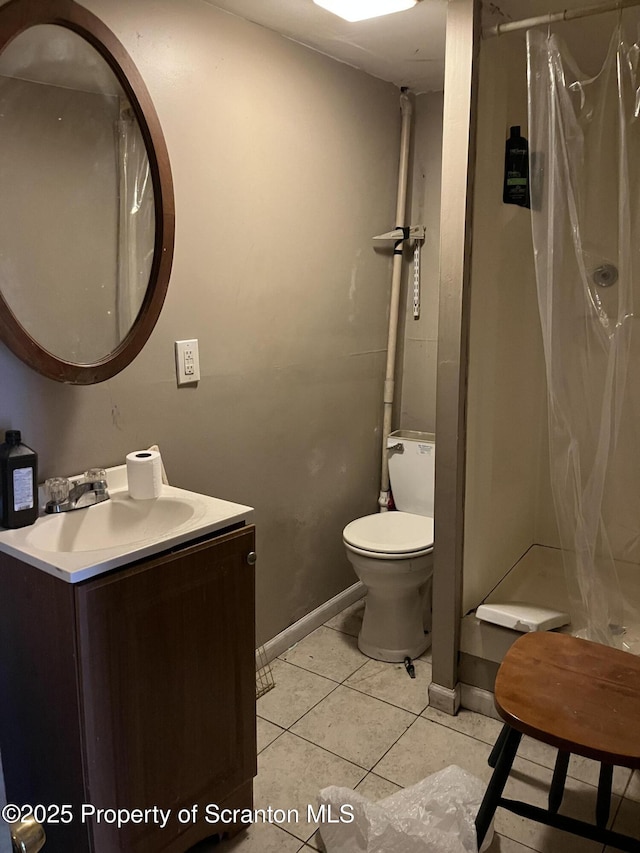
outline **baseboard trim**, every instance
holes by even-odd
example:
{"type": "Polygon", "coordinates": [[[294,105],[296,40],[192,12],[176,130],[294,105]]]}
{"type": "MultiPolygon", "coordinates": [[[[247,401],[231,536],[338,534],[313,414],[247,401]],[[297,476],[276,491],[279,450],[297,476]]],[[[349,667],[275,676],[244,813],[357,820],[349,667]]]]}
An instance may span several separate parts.
{"type": "Polygon", "coordinates": [[[460,683],[461,691],[461,707],[504,722],[495,708],[494,696],[493,692],[468,684],[460,683]]]}
{"type": "Polygon", "coordinates": [[[453,689],[447,688],[432,681],[428,688],[429,706],[453,716],[457,714],[460,706],[460,685],[458,682],[453,689]]]}
{"type": "Polygon", "coordinates": [[[271,661],[320,626],[347,607],[362,598],[366,593],[366,589],[363,583],[358,581],[321,605],[300,619],[265,643],[264,650],[267,661],[271,661]]]}

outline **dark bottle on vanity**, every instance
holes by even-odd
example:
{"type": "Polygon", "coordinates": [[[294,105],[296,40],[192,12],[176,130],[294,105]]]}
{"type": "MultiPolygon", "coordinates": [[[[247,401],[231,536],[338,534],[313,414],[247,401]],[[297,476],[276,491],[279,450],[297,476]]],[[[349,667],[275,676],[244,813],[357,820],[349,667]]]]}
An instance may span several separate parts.
{"type": "Polygon", "coordinates": [[[20,430],[8,430],[5,434],[5,442],[0,445],[0,526],[7,528],[20,528],[34,523],[38,516],[37,455],[33,450],[22,443],[20,430]]]}

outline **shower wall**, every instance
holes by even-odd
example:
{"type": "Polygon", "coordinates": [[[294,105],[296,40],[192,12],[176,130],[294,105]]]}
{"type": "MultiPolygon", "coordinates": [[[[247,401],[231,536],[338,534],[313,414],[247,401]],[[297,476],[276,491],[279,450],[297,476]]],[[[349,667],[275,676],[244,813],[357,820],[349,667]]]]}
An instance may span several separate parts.
{"type": "MultiPolygon", "coordinates": [[[[511,125],[520,125],[528,138],[526,46],[524,32],[482,40],[480,62],[478,131],[474,212],[467,418],[467,458],[463,600],[463,615],[480,603],[533,544],[559,549],[560,545],[550,486],[545,371],[535,283],[529,210],[502,203],[504,145],[511,125]]],[[[615,13],[554,25],[553,31],[565,39],[576,62],[586,74],[596,74],[602,65],[617,18],[615,13]]],[[[615,482],[625,505],[634,505],[639,485],[623,470],[615,482]]],[[[539,6],[531,9],[522,7],[515,17],[544,12],[539,6]]],[[[550,559],[548,568],[562,573],[560,561],[550,559]]],[[[622,433],[621,442],[636,441],[635,435],[622,433]]]]}
{"type": "Polygon", "coordinates": [[[546,469],[546,419],[542,344],[537,307],[529,210],[502,203],[504,148],[510,125],[519,125],[527,135],[526,56],[523,37],[486,39],[481,45],[472,263],[467,420],[467,448],[463,614],[476,606],[537,539],[538,526],[551,527],[538,508],[546,508],[550,500],[539,472],[546,469]]]}

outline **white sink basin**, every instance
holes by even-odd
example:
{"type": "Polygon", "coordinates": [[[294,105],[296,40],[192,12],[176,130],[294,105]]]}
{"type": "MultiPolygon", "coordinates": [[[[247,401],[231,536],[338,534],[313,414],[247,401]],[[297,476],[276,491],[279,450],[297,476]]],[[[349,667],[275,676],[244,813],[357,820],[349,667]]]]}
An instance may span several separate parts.
{"type": "Polygon", "coordinates": [[[15,530],[0,530],[0,550],[72,583],[88,579],[123,565],[230,527],[251,523],[254,511],[250,507],[164,485],[160,497],[149,500],[134,500],[128,495],[125,465],[107,470],[110,500],[86,508],[50,515],[43,515],[31,526],[15,530]]]}
{"type": "Polygon", "coordinates": [[[115,493],[109,501],[88,508],[46,516],[26,531],[25,543],[45,552],[83,552],[100,550],[117,546],[130,546],[140,542],[161,537],[181,527],[198,515],[202,515],[203,507],[196,494],[190,499],[164,495],[155,500],[135,501],[125,493],[115,493]]]}

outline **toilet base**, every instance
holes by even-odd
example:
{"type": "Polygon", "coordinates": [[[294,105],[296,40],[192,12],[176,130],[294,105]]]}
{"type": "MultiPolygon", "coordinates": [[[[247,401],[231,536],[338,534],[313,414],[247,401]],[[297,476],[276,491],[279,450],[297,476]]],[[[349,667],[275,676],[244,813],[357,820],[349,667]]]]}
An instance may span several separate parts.
{"type": "Polygon", "coordinates": [[[385,662],[395,663],[404,661],[406,657],[413,659],[418,657],[424,653],[431,645],[431,634],[426,634],[423,642],[413,647],[406,649],[384,649],[363,641],[359,635],[358,640],[358,647],[364,654],[371,658],[385,662]]]}
{"type": "Polygon", "coordinates": [[[359,649],[367,656],[386,662],[403,662],[406,657],[415,658],[424,653],[431,643],[430,624],[431,598],[431,586],[433,559],[430,553],[419,557],[392,561],[376,560],[349,553],[352,564],[367,587],[364,615],[358,639],[359,649]]]}

